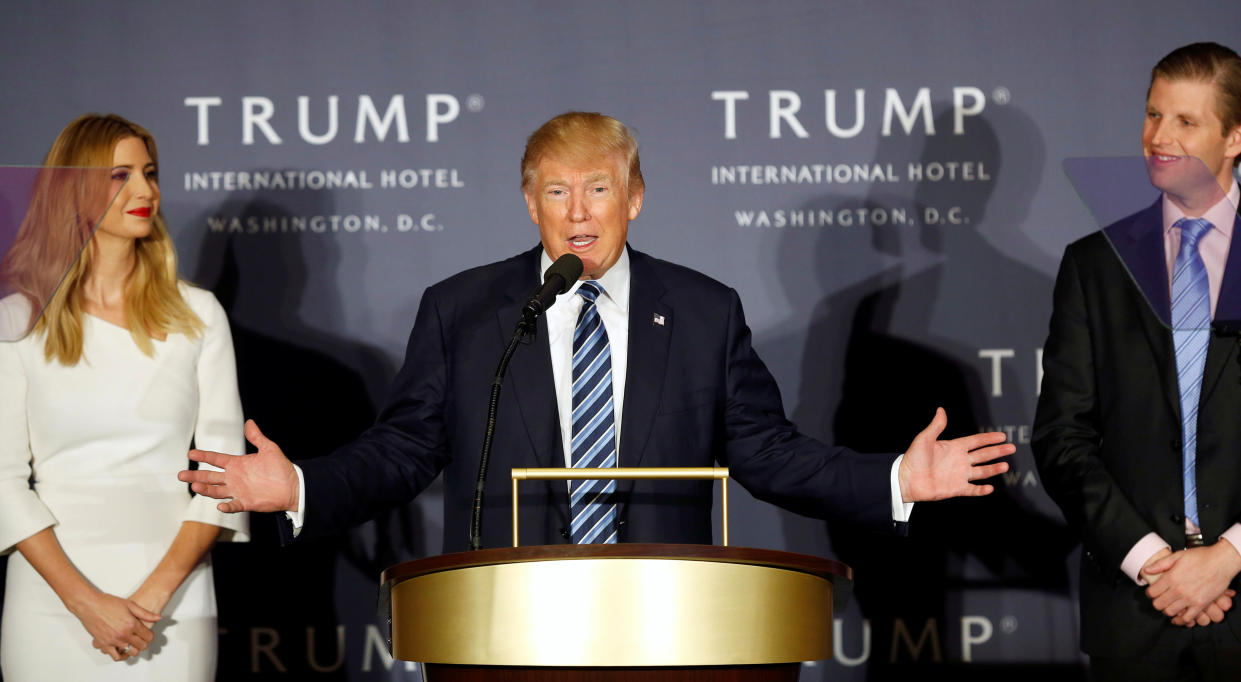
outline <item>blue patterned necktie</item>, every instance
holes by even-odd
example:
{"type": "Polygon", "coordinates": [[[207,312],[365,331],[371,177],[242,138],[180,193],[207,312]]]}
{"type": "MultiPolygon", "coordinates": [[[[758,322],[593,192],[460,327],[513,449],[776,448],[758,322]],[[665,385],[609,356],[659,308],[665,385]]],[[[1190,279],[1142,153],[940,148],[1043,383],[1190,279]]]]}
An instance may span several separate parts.
{"type": "MultiPolygon", "coordinates": [[[[574,334],[572,374],[572,437],[571,456],[573,468],[598,468],[615,467],[617,463],[610,347],[606,331],[594,303],[603,290],[597,281],[590,280],[582,283],[576,293],[584,298],[574,334]]],[[[610,499],[616,488],[615,480],[584,480],[573,482],[570,490],[571,514],[571,537],[574,544],[616,543],[616,506],[610,499]]]]}
{"type": "Polygon", "coordinates": [[[1174,266],[1171,293],[1172,302],[1171,309],[1174,342],[1182,416],[1183,482],[1185,516],[1194,526],[1198,526],[1198,508],[1196,496],[1196,431],[1199,402],[1209,336],[1210,318],[1209,284],[1204,263],[1198,251],[1199,240],[1212,227],[1211,223],[1203,219],[1182,218],[1173,225],[1181,229],[1181,244],[1174,266]]]}

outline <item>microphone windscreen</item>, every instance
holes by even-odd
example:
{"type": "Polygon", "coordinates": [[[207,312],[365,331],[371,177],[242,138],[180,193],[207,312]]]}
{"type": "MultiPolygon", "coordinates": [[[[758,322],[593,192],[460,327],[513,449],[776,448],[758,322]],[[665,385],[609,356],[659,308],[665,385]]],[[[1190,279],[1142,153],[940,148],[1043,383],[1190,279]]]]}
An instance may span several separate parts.
{"type": "Polygon", "coordinates": [[[563,254],[545,271],[544,282],[548,282],[553,275],[557,275],[563,278],[563,283],[558,294],[565,294],[581,276],[584,266],[580,258],[572,254],[563,254]]]}

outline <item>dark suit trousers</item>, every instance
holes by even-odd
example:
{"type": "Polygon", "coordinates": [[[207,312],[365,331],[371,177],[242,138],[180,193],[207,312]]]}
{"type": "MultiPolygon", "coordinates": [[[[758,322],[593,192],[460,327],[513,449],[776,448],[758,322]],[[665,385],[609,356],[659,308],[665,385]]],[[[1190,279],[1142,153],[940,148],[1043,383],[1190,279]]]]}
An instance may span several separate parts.
{"type": "MultiPolygon", "coordinates": [[[[1155,644],[1136,656],[1120,658],[1091,657],[1091,679],[1097,682],[1220,682],[1241,679],[1241,644],[1225,622],[1204,627],[1164,629],[1155,644]]],[[[1227,618],[1241,617],[1236,611],[1227,613],[1227,618]]]]}

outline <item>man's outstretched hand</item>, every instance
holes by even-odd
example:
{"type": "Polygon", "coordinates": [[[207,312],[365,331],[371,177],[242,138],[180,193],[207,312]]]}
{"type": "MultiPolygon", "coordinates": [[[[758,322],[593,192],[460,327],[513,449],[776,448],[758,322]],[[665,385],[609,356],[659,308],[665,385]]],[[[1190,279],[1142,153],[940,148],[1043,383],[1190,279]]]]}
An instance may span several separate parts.
{"type": "Polygon", "coordinates": [[[937,500],[961,496],[978,496],[990,494],[994,490],[992,485],[976,485],[973,481],[989,478],[1005,472],[1009,467],[1008,462],[993,462],[999,458],[1013,454],[1016,446],[1005,442],[1006,436],[1001,432],[982,433],[951,440],[937,440],[947,425],[946,412],[938,407],[935,415],[928,427],[916,436],[903,457],[898,474],[902,498],[905,503],[937,500]]]}
{"type": "Polygon", "coordinates": [[[245,434],[248,441],[258,449],[256,453],[236,456],[209,451],[189,450],[189,459],[218,467],[221,471],[200,469],[179,471],[178,480],[191,483],[191,489],[196,493],[227,501],[216,506],[222,512],[256,511],[261,512],[297,511],[299,495],[298,478],[293,466],[278,445],[265,437],[252,419],[246,421],[245,434]]]}

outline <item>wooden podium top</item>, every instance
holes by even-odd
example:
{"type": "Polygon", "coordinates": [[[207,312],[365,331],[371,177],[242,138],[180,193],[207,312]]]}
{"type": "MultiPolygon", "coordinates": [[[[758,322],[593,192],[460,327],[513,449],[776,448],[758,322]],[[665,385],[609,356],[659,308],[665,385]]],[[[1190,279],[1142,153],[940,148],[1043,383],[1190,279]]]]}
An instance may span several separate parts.
{"type": "Polygon", "coordinates": [[[604,545],[547,545],[499,548],[439,555],[406,562],[389,567],[381,575],[381,584],[386,593],[395,584],[410,578],[440,571],[507,563],[569,559],[621,558],[668,559],[715,561],[774,567],[814,574],[826,578],[852,580],[851,567],[833,560],[808,555],[765,549],[688,544],[619,543],[604,545]]]}

